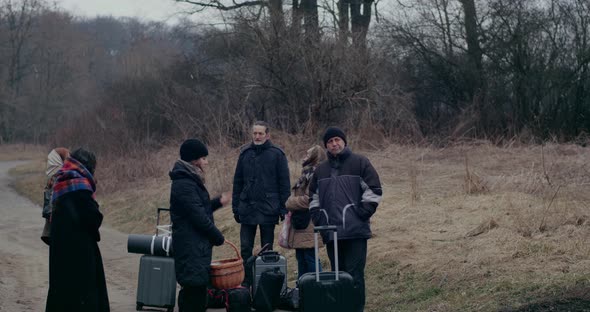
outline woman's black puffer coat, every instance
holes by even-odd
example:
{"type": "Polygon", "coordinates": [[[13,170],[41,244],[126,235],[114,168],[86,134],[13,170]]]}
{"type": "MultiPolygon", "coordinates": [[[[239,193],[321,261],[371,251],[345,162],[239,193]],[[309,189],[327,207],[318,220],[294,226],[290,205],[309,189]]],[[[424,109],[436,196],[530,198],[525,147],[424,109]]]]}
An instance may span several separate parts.
{"type": "Polygon", "coordinates": [[[222,245],[225,239],[214,223],[213,211],[221,207],[219,198],[210,201],[208,192],[199,176],[187,168],[187,164],[179,160],[169,174],[172,181],[170,201],[170,207],[172,226],[172,245],[174,252],[176,279],[181,286],[206,286],[209,282],[210,265],[212,256],[212,245],[222,245]]]}

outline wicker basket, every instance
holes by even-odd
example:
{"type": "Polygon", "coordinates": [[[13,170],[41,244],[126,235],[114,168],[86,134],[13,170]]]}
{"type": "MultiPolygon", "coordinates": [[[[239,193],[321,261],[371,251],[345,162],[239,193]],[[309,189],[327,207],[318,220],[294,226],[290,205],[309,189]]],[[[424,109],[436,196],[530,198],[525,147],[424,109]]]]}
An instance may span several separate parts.
{"type": "Polygon", "coordinates": [[[211,269],[210,276],[213,287],[220,289],[227,289],[237,287],[243,282],[245,274],[244,272],[243,261],[237,248],[234,244],[226,240],[226,241],[235,251],[237,255],[237,258],[226,259],[220,260],[216,260],[211,263],[211,269]]]}

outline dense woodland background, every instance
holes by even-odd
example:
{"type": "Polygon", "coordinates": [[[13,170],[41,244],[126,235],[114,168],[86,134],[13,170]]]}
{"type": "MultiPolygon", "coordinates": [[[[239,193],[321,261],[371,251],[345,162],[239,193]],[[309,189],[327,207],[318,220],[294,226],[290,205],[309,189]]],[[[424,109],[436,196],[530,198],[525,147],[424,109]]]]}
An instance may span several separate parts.
{"type": "Polygon", "coordinates": [[[326,125],[339,125],[369,141],[420,142],[444,143],[450,139],[465,138],[544,140],[587,142],[590,125],[590,1],[586,0],[270,0],[245,1],[205,0],[198,1],[178,0],[194,4],[194,11],[219,10],[226,12],[226,25],[207,25],[188,17],[175,25],[124,18],[100,17],[90,19],[73,16],[43,0],[0,0],[0,143],[24,142],[77,145],[82,143],[102,152],[124,152],[131,147],[157,147],[169,141],[196,135],[209,143],[236,146],[248,140],[248,127],[254,119],[264,119],[281,132],[316,139],[326,125]]]}

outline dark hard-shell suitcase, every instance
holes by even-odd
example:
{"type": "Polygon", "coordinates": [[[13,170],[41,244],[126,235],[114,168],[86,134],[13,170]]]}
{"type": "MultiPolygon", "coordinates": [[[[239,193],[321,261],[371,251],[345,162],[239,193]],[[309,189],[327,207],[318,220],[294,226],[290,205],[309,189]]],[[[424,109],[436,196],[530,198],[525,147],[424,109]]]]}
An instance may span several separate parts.
{"type": "Polygon", "coordinates": [[[335,271],[331,272],[319,272],[318,239],[318,232],[326,230],[334,232],[334,251],[337,256],[338,252],[336,226],[319,226],[314,228],[315,252],[316,272],[307,273],[301,276],[298,281],[300,301],[300,311],[309,312],[316,311],[320,312],[331,311],[337,311],[341,312],[354,311],[355,305],[355,295],[352,275],[339,270],[338,257],[335,257],[335,271]]]}
{"type": "Polygon", "coordinates": [[[145,306],[167,308],[168,311],[173,311],[175,305],[176,291],[176,279],[175,274],[174,259],[169,257],[163,257],[143,255],[140,260],[137,296],[137,311],[141,310],[145,306]]]}
{"type": "MultiPolygon", "coordinates": [[[[277,268],[287,277],[287,261],[285,257],[281,255],[278,252],[270,250],[272,251],[266,251],[256,258],[255,262],[253,266],[253,274],[254,280],[252,286],[252,296],[255,297],[258,285],[262,272],[269,270],[273,270],[277,268]]],[[[287,286],[287,279],[286,277],[281,288],[281,292],[285,290],[287,286]]]]}
{"type": "MultiPolygon", "coordinates": [[[[175,272],[174,259],[170,257],[164,257],[147,255],[143,255],[140,259],[140,264],[139,269],[136,308],[139,312],[145,306],[166,308],[168,312],[172,312],[174,310],[176,295],[176,289],[177,285],[175,272]]],[[[158,235],[160,214],[161,211],[169,211],[169,209],[163,208],[158,208],[157,212],[156,235],[158,235]]]]}

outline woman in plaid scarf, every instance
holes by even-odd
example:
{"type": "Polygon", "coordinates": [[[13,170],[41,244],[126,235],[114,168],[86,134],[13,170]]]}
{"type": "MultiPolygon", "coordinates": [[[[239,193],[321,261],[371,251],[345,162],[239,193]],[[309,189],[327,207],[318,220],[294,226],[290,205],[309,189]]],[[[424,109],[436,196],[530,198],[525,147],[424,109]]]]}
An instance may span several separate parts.
{"type": "MultiPolygon", "coordinates": [[[[302,173],[292,190],[292,194],[288,199],[285,206],[291,215],[291,227],[289,235],[289,246],[296,249],[296,257],[298,264],[298,276],[300,277],[304,274],[310,272],[315,272],[315,259],[313,225],[311,221],[309,210],[309,204],[308,187],[317,165],[327,158],[323,148],[317,144],[306,151],[306,155],[302,161],[302,173]]],[[[319,269],[321,272],[321,263],[319,269]]]]}
{"type": "Polygon", "coordinates": [[[96,186],[93,174],[96,164],[96,159],[93,153],[81,148],[73,152],[56,174],[52,194],[53,212],[51,216],[51,238],[49,268],[50,275],[48,296],[46,306],[46,312],[105,312],[109,311],[109,304],[102,258],[97,243],[100,239],[99,230],[103,217],[99,210],[99,206],[94,197],[96,186]]]}

